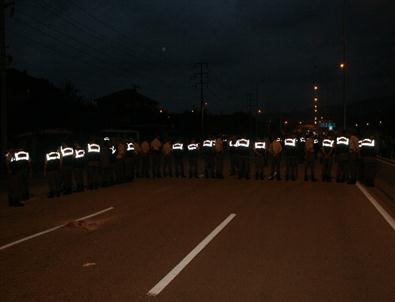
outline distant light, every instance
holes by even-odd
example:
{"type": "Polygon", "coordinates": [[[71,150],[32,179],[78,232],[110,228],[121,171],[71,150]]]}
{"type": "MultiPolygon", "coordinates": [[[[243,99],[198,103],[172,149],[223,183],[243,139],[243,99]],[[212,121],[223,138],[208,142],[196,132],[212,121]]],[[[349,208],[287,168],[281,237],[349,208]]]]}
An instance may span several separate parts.
{"type": "Polygon", "coordinates": [[[208,106],[208,102],[205,102],[204,105],[207,106],[208,106]]]}
{"type": "Polygon", "coordinates": [[[260,109],[258,109],[257,113],[258,111],[258,114],[262,113],[262,110],[260,109]]]}
{"type": "Polygon", "coordinates": [[[319,117],[322,119],[323,119],[323,116],[319,117]]]}
{"type": "Polygon", "coordinates": [[[288,121],[284,121],[284,124],[287,125],[288,123],[288,121]]]}
{"type": "Polygon", "coordinates": [[[381,119],[379,122],[380,126],[382,123],[381,119]]]}
{"type": "Polygon", "coordinates": [[[368,123],[367,121],[366,126],[369,126],[369,122],[368,123]]]}
{"type": "Polygon", "coordinates": [[[314,86],[314,90],[318,90],[318,86],[314,86]]]}
{"type": "Polygon", "coordinates": [[[318,98],[316,97],[315,96],[314,101],[318,101],[318,98]]]}
{"type": "Polygon", "coordinates": [[[355,127],[358,127],[358,123],[357,124],[356,122],[355,127]]]}
{"type": "Polygon", "coordinates": [[[108,137],[104,137],[103,140],[106,141],[110,141],[110,138],[108,137]]]}
{"type": "Polygon", "coordinates": [[[163,109],[160,109],[159,112],[162,113],[163,113],[163,109]]]}
{"type": "Polygon", "coordinates": [[[194,113],[194,112],[193,108],[191,112],[194,113]]]}
{"type": "Polygon", "coordinates": [[[302,121],[299,121],[299,124],[302,125],[302,121]]]}
{"type": "Polygon", "coordinates": [[[316,120],[317,120],[317,117],[313,118],[316,120]]]}
{"type": "Polygon", "coordinates": [[[315,121],[314,124],[317,125],[317,121],[315,121]]]}
{"type": "Polygon", "coordinates": [[[345,67],[345,64],[344,63],[340,63],[339,67],[342,69],[346,68],[345,67]]]}

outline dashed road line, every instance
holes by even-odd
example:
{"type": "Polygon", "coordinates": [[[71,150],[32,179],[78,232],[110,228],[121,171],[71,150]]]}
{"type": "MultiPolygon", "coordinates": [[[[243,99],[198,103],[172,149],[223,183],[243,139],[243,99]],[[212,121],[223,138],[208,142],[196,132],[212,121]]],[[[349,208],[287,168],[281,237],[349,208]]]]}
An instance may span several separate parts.
{"type": "Polygon", "coordinates": [[[156,296],[176,277],[195,257],[220,233],[234,218],[237,214],[231,214],[219,225],[204,239],[184,258],[164,277],[146,294],[149,296],[156,296]]]}

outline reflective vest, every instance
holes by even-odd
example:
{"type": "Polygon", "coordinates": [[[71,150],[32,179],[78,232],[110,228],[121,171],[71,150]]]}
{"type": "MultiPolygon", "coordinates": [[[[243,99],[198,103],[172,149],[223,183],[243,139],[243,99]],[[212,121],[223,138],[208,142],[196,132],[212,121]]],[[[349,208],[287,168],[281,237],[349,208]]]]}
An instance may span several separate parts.
{"type": "Polygon", "coordinates": [[[11,162],[12,162],[29,161],[30,159],[29,153],[24,151],[18,151],[20,152],[15,152],[12,158],[11,157],[11,162]]]}
{"type": "Polygon", "coordinates": [[[238,139],[236,143],[236,147],[238,147],[249,148],[250,144],[250,140],[248,139],[238,139]]]}
{"type": "Polygon", "coordinates": [[[85,150],[81,149],[77,149],[79,150],[75,150],[75,158],[77,159],[84,158],[85,156],[85,150]]]}
{"type": "Polygon", "coordinates": [[[187,147],[189,152],[190,151],[196,151],[198,148],[198,144],[196,143],[192,143],[194,144],[189,144],[187,147]]]}
{"type": "Polygon", "coordinates": [[[286,138],[284,141],[284,145],[288,147],[295,147],[296,145],[296,138],[286,138]]]}
{"type": "Polygon", "coordinates": [[[203,143],[203,147],[207,147],[211,148],[215,145],[215,141],[213,140],[204,140],[203,143]]]}
{"type": "Polygon", "coordinates": [[[266,143],[264,142],[257,141],[259,142],[255,142],[254,147],[256,150],[265,150],[266,148],[266,143]]]}
{"type": "Polygon", "coordinates": [[[305,139],[306,138],[302,137],[298,140],[302,143],[305,143],[305,139]]]}
{"type": "Polygon", "coordinates": [[[334,145],[334,140],[328,139],[324,139],[322,142],[322,146],[326,148],[332,148],[334,145]]]}
{"type": "Polygon", "coordinates": [[[100,153],[100,145],[96,144],[88,144],[88,153],[100,153]]]}
{"type": "Polygon", "coordinates": [[[64,147],[66,148],[61,147],[61,154],[63,158],[66,157],[72,156],[74,153],[74,149],[70,147],[64,147]]]}
{"type": "Polygon", "coordinates": [[[128,152],[133,151],[135,151],[134,144],[132,143],[127,143],[127,147],[126,151],[128,152]]]}
{"type": "Polygon", "coordinates": [[[183,144],[181,143],[176,143],[172,145],[172,150],[177,150],[182,151],[183,149],[183,144]]]}
{"type": "Polygon", "coordinates": [[[341,137],[337,137],[336,141],[336,145],[343,145],[348,147],[349,145],[349,139],[343,136],[341,137]]]}
{"type": "Polygon", "coordinates": [[[360,152],[362,156],[376,156],[375,140],[367,138],[359,141],[360,152]]]}
{"type": "Polygon", "coordinates": [[[58,152],[50,152],[46,154],[46,167],[47,171],[55,171],[60,169],[60,164],[61,154],[58,152]]]}

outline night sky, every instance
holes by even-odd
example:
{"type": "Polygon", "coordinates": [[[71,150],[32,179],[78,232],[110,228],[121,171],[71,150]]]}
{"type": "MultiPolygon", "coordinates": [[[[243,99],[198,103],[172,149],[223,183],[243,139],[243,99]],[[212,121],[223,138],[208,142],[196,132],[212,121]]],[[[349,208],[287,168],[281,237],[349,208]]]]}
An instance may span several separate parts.
{"type": "MultiPolygon", "coordinates": [[[[312,95],[311,88],[315,78],[322,89],[322,103],[332,105],[341,104],[341,75],[338,68],[342,53],[342,12],[343,0],[194,0],[79,0],[15,0],[15,14],[7,20],[7,41],[8,51],[13,57],[13,67],[26,71],[34,76],[46,78],[60,86],[69,79],[88,97],[98,97],[121,89],[130,88],[135,84],[141,87],[142,93],[157,100],[172,111],[183,111],[199,104],[199,89],[194,88],[194,62],[209,62],[209,85],[206,96],[211,112],[228,112],[247,109],[247,93],[256,93],[258,87],[259,103],[265,105],[266,109],[287,111],[310,106],[312,95]]],[[[395,94],[395,0],[347,0],[347,50],[349,73],[349,100],[355,100],[395,94]]]]}

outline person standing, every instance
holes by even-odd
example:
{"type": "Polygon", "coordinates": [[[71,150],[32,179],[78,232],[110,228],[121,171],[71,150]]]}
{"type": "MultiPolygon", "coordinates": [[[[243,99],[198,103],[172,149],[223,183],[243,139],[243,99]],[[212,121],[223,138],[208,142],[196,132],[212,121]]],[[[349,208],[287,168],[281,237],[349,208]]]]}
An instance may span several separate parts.
{"type": "Polygon", "coordinates": [[[208,177],[214,178],[215,176],[215,170],[214,172],[215,166],[215,152],[214,150],[215,140],[207,139],[203,141],[203,149],[204,169],[204,173],[206,178],[210,178],[208,177]]]}
{"type": "Polygon", "coordinates": [[[161,152],[162,144],[160,140],[159,135],[157,135],[151,142],[152,162],[152,175],[155,180],[155,178],[159,178],[161,177],[160,168],[161,152]]]}
{"type": "Polygon", "coordinates": [[[377,161],[378,147],[375,139],[373,136],[369,136],[360,141],[359,145],[360,147],[360,152],[362,159],[362,176],[361,178],[363,183],[367,186],[374,186],[374,182],[377,172],[377,161]]]}
{"type": "Polygon", "coordinates": [[[359,156],[359,140],[357,136],[356,136],[354,132],[351,132],[351,135],[349,139],[349,167],[348,172],[349,170],[349,175],[348,184],[355,184],[357,179],[357,164],[359,156]]]}
{"type": "Polygon", "coordinates": [[[269,152],[271,156],[271,165],[272,165],[269,179],[272,180],[275,178],[278,180],[281,180],[280,168],[281,160],[282,145],[281,144],[281,138],[276,138],[272,140],[272,141],[269,148],[269,152]]]}
{"type": "Polygon", "coordinates": [[[132,181],[135,177],[136,156],[136,152],[133,141],[129,140],[126,144],[125,159],[125,177],[127,181],[132,181]]]}
{"type": "Polygon", "coordinates": [[[9,206],[14,207],[23,207],[22,198],[20,188],[19,180],[18,178],[17,163],[15,160],[15,154],[16,150],[13,148],[9,148],[7,153],[5,155],[4,159],[7,172],[7,178],[8,198],[9,206]]]}
{"type": "Polygon", "coordinates": [[[228,147],[230,158],[230,174],[231,176],[235,176],[238,172],[238,163],[236,141],[237,141],[235,137],[231,137],[228,143],[228,147]]]}
{"type": "Polygon", "coordinates": [[[218,137],[215,141],[214,149],[215,151],[215,168],[216,178],[221,179],[225,178],[224,177],[223,172],[223,159],[224,153],[223,142],[222,138],[218,137]]]}
{"type": "Polygon", "coordinates": [[[76,192],[84,192],[85,164],[86,164],[85,159],[85,150],[81,148],[81,147],[77,142],[74,146],[75,153],[74,158],[73,170],[74,178],[76,185],[76,192]]]}
{"type": "Polygon", "coordinates": [[[20,192],[19,199],[22,201],[27,201],[30,197],[29,182],[29,178],[32,174],[30,154],[23,149],[19,147],[14,153],[11,159],[16,176],[17,191],[20,192]]]}
{"type": "Polygon", "coordinates": [[[173,177],[172,168],[172,146],[170,140],[166,140],[166,141],[163,145],[162,149],[163,163],[163,176],[165,177],[170,176],[168,177],[173,177]]]}
{"type": "Polygon", "coordinates": [[[121,183],[125,182],[125,143],[123,139],[119,139],[117,144],[116,145],[116,173],[117,183],[121,183]]]}
{"type": "Polygon", "coordinates": [[[184,147],[183,143],[179,142],[181,141],[175,141],[177,142],[172,145],[172,151],[174,155],[175,172],[175,176],[178,178],[179,176],[183,178],[185,178],[184,169],[183,159],[184,147]]]}
{"type": "Polygon", "coordinates": [[[304,180],[308,182],[308,172],[310,169],[310,175],[311,181],[315,182],[316,181],[315,176],[315,170],[314,172],[315,166],[315,156],[314,143],[314,139],[312,134],[309,134],[306,140],[305,145],[305,163],[304,180]]]}
{"type": "Polygon", "coordinates": [[[61,158],[62,162],[61,171],[62,176],[61,176],[63,187],[63,193],[67,195],[72,193],[73,176],[72,175],[73,168],[74,150],[73,148],[64,143],[63,143],[60,148],[61,158]]]}
{"type": "Polygon", "coordinates": [[[251,179],[250,178],[250,140],[245,138],[239,138],[236,143],[240,157],[238,158],[240,159],[239,164],[239,172],[238,179],[240,179],[244,178],[247,180],[251,179]]]}
{"type": "Polygon", "coordinates": [[[199,147],[198,143],[194,140],[193,139],[187,147],[188,151],[188,164],[189,174],[189,178],[196,177],[194,178],[198,178],[198,157],[199,147]]]}
{"type": "Polygon", "coordinates": [[[284,140],[284,149],[286,165],[286,176],[285,178],[287,182],[290,178],[290,180],[295,181],[297,176],[297,148],[296,137],[292,135],[290,136],[284,140]]]}
{"type": "Polygon", "coordinates": [[[342,183],[346,180],[347,174],[347,165],[349,153],[349,139],[345,136],[345,132],[343,131],[342,135],[336,138],[335,154],[336,158],[337,166],[336,176],[336,180],[338,183],[342,183]]]}
{"type": "Polygon", "coordinates": [[[101,156],[101,148],[99,144],[96,144],[95,140],[92,140],[88,143],[87,148],[87,177],[88,189],[90,190],[94,190],[98,188],[100,183],[100,174],[101,160],[100,162],[101,156]]]}
{"type": "Polygon", "coordinates": [[[264,140],[258,139],[254,144],[254,152],[255,172],[255,179],[257,180],[259,179],[264,180],[265,177],[264,168],[265,163],[266,159],[266,143],[264,140]]]}
{"type": "Polygon", "coordinates": [[[148,178],[150,178],[150,172],[149,174],[150,166],[150,146],[147,140],[144,140],[141,145],[141,151],[142,163],[142,176],[148,178]]]}
{"type": "Polygon", "coordinates": [[[61,180],[62,170],[61,163],[62,165],[62,160],[60,152],[56,151],[51,151],[46,154],[45,158],[44,167],[44,176],[47,176],[49,190],[48,194],[48,198],[59,197],[61,192],[61,180]]]}
{"type": "Polygon", "coordinates": [[[334,151],[334,141],[330,135],[328,135],[322,142],[321,152],[322,158],[322,181],[327,182],[331,182],[332,178],[331,174],[332,174],[333,155],[334,151]]]}

